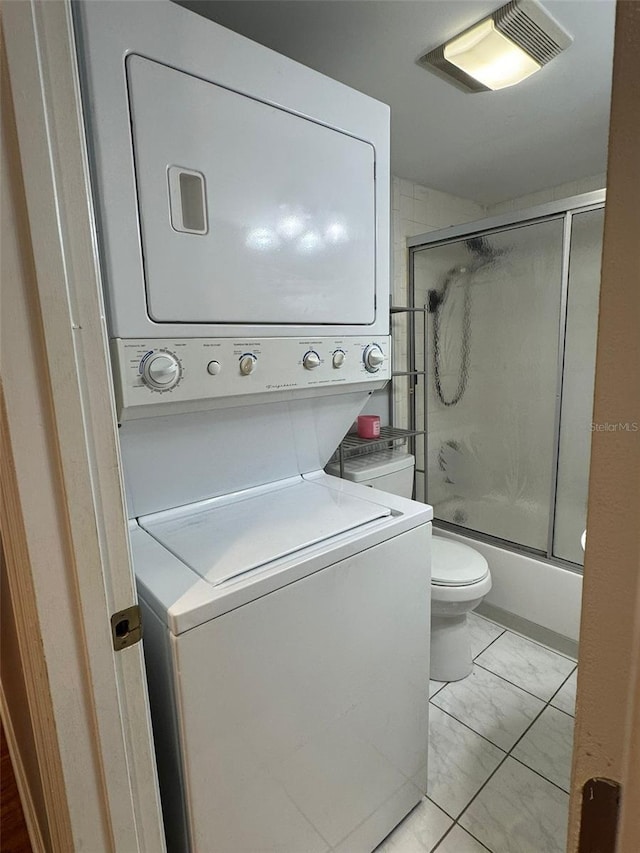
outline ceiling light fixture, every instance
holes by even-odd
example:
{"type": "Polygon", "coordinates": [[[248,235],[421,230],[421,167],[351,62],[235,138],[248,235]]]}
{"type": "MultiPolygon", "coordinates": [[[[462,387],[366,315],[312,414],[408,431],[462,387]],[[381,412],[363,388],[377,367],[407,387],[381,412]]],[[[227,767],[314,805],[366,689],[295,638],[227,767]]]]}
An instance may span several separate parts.
{"type": "Polygon", "coordinates": [[[572,38],[561,26],[536,0],[513,0],[479,22],[420,58],[418,63],[445,74],[467,90],[476,91],[497,90],[515,85],[539,70],[571,44],[572,38]]]}

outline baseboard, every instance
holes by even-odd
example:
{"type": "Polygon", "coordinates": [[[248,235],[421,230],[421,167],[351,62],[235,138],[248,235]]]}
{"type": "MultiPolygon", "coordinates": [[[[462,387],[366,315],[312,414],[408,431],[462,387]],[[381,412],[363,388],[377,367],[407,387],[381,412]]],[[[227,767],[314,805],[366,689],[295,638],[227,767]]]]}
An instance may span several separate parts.
{"type": "Polygon", "coordinates": [[[575,660],[578,660],[578,642],[574,640],[501,608],[483,601],[474,611],[479,614],[513,631],[531,639],[549,648],[575,660]]]}
{"type": "Polygon", "coordinates": [[[23,810],[25,822],[33,853],[46,853],[45,847],[30,790],[22,761],[2,684],[0,684],[0,713],[7,743],[8,752],[12,763],[17,787],[23,810]]]}

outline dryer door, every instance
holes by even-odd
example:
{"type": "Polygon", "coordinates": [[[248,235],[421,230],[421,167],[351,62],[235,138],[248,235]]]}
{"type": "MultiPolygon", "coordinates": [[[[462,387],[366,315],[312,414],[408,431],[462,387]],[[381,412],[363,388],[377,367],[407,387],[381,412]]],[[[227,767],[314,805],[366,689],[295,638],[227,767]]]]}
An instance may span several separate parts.
{"type": "Polygon", "coordinates": [[[373,145],[310,120],[147,59],[132,54],[127,65],[148,315],[157,322],[318,325],[323,324],[371,324],[375,318],[375,155],[373,145]]]}

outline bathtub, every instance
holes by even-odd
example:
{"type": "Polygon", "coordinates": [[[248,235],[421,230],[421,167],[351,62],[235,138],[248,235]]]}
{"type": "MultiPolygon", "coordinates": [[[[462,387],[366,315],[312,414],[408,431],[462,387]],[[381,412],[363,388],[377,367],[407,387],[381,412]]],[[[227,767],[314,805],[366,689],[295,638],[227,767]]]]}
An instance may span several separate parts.
{"type": "MultiPolygon", "coordinates": [[[[434,519],[434,533],[468,545],[482,554],[488,562],[492,576],[492,588],[478,611],[555,648],[565,653],[576,654],[579,635],[583,574],[539,557],[485,542],[463,533],[439,526],[438,521],[434,519]]],[[[484,502],[467,501],[463,504],[450,500],[437,504],[436,515],[453,523],[460,523],[463,519],[459,512],[464,511],[464,523],[470,527],[490,529],[493,535],[516,541],[526,541],[537,512],[535,507],[529,507],[525,517],[518,507],[504,501],[497,507],[484,502]],[[490,520],[494,523],[491,529],[485,523],[490,520]]]]}

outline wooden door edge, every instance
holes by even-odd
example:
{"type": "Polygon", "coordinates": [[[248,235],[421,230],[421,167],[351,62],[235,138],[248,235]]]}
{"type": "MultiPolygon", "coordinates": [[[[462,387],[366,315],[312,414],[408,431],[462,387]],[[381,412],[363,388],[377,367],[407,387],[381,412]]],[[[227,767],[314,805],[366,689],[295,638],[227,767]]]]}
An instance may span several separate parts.
{"type": "Polygon", "coordinates": [[[25,807],[25,816],[34,848],[43,843],[40,822],[45,818],[54,850],[73,850],[74,844],[55,720],[32,576],[30,568],[30,558],[12,452],[3,385],[0,379],[0,520],[0,524],[7,577],[17,630],[17,640],[23,669],[38,763],[41,776],[46,815],[36,817],[5,696],[2,689],[1,704],[5,728],[18,783],[25,807]]]}
{"type": "Polygon", "coordinates": [[[21,755],[19,745],[16,738],[10,713],[2,685],[0,682],[0,718],[4,730],[7,746],[13,769],[17,787],[23,811],[26,826],[33,853],[46,853],[46,850],[40,826],[40,817],[37,813],[21,755]]]}

